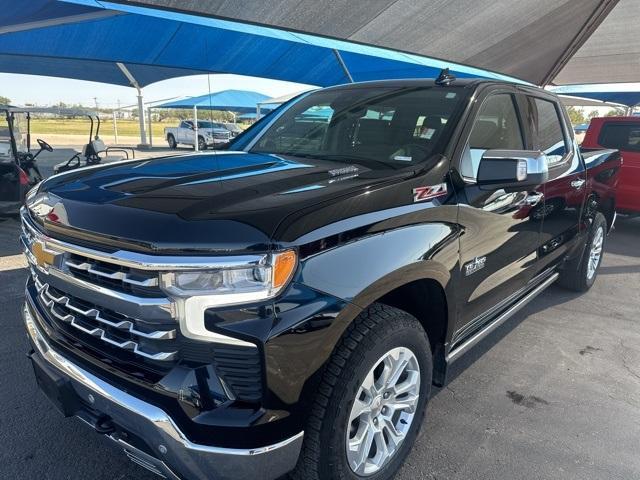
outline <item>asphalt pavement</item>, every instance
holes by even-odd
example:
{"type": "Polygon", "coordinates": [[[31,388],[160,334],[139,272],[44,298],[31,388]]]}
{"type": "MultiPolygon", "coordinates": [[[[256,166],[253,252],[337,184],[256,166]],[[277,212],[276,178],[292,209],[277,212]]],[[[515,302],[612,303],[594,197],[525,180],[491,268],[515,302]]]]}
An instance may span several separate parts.
{"type": "MultiPolygon", "coordinates": [[[[430,403],[426,420],[417,443],[397,478],[401,480],[534,479],[594,480],[609,479],[630,480],[640,478],[640,246],[640,220],[619,220],[617,228],[609,237],[604,261],[595,285],[587,294],[578,295],[553,286],[456,363],[449,386],[437,391],[430,403]]],[[[63,419],[37,388],[26,355],[28,345],[20,317],[24,283],[27,276],[17,243],[19,226],[16,220],[0,218],[0,320],[4,326],[0,348],[0,479],[83,479],[110,480],[158,478],[128,460],[114,445],[75,419],[63,419]]]]}

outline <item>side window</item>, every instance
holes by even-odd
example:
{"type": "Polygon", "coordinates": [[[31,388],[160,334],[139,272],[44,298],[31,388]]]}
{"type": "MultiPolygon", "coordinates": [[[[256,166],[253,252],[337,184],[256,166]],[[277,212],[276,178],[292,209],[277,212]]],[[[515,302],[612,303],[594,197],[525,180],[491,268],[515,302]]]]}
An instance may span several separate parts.
{"type": "Polygon", "coordinates": [[[464,177],[470,179],[476,178],[480,160],[485,151],[492,149],[524,150],[524,143],[520,124],[517,113],[513,95],[509,94],[496,94],[487,98],[482,105],[477,115],[468,141],[463,154],[461,165],[461,172],[464,177]]]}
{"type": "Polygon", "coordinates": [[[605,123],[602,129],[599,139],[599,144],[606,148],[613,148],[628,151],[640,152],[640,124],[627,124],[605,123]]]}
{"type": "Polygon", "coordinates": [[[534,148],[546,153],[550,167],[560,164],[568,152],[568,144],[566,140],[559,111],[553,102],[534,97],[527,97],[527,99],[532,116],[532,124],[534,148]]]}

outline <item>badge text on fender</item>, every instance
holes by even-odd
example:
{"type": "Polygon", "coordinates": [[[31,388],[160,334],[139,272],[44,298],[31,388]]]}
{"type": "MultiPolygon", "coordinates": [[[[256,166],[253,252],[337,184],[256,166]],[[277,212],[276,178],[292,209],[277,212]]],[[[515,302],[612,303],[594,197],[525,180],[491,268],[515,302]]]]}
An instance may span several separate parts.
{"type": "Polygon", "coordinates": [[[447,183],[441,183],[441,184],[430,186],[417,187],[413,189],[413,196],[414,202],[420,202],[430,200],[437,197],[446,196],[447,194],[447,183]]]}

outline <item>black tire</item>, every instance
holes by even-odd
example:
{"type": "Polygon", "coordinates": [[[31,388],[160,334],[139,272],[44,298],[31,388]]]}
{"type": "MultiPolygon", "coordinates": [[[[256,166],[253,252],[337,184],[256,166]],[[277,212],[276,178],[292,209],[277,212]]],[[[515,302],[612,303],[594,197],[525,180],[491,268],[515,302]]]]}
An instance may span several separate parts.
{"type": "Polygon", "coordinates": [[[381,304],[375,304],[361,314],[347,330],[327,363],[306,425],[303,446],[297,465],[290,478],[298,480],[356,480],[364,478],[375,480],[386,480],[393,477],[404,461],[415,441],[424,418],[432,381],[432,359],[430,345],[426,333],[416,318],[401,310],[381,304]],[[351,410],[364,378],[386,353],[398,347],[407,348],[414,354],[420,368],[419,396],[412,422],[397,450],[380,470],[368,476],[357,475],[350,467],[347,457],[347,431],[351,410]]]}
{"type": "Polygon", "coordinates": [[[205,140],[204,137],[200,136],[198,136],[198,149],[201,151],[207,150],[207,145],[205,140]]]}
{"type": "Polygon", "coordinates": [[[176,149],[177,147],[177,143],[174,136],[171,134],[170,133],[167,137],[168,144],[170,149],[176,149]]]}
{"type": "Polygon", "coordinates": [[[591,288],[597,277],[598,270],[602,261],[607,235],[607,223],[603,214],[597,211],[589,231],[585,248],[582,256],[568,262],[562,272],[558,282],[563,287],[578,292],[585,292],[591,288]],[[600,248],[600,254],[592,274],[590,270],[591,254],[594,248],[594,242],[601,234],[602,242],[600,248]]]}

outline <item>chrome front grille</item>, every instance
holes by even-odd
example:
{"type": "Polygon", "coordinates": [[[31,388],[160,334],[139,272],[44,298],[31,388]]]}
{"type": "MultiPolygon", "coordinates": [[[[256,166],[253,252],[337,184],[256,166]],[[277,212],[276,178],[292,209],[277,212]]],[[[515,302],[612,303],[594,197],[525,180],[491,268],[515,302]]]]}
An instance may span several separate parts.
{"type": "Polygon", "coordinates": [[[108,344],[131,352],[142,357],[158,361],[170,361],[176,359],[177,351],[166,351],[158,350],[159,341],[171,340],[176,338],[176,329],[144,331],[138,328],[135,320],[113,312],[108,313],[104,308],[100,310],[70,296],[56,290],[47,283],[42,283],[34,271],[33,273],[35,285],[38,292],[38,300],[51,316],[60,321],[87,335],[94,337],[108,344]],[[155,345],[155,350],[150,350],[146,347],[141,345],[142,342],[155,345]]]}
{"type": "Polygon", "coordinates": [[[217,131],[213,133],[213,138],[218,139],[224,140],[228,140],[230,137],[230,132],[217,132],[217,131]]]}
{"type": "Polygon", "coordinates": [[[77,254],[68,254],[64,261],[64,267],[75,277],[86,281],[122,292],[148,297],[162,297],[163,294],[159,287],[158,272],[133,269],[125,266],[110,263],[77,254]]]}

